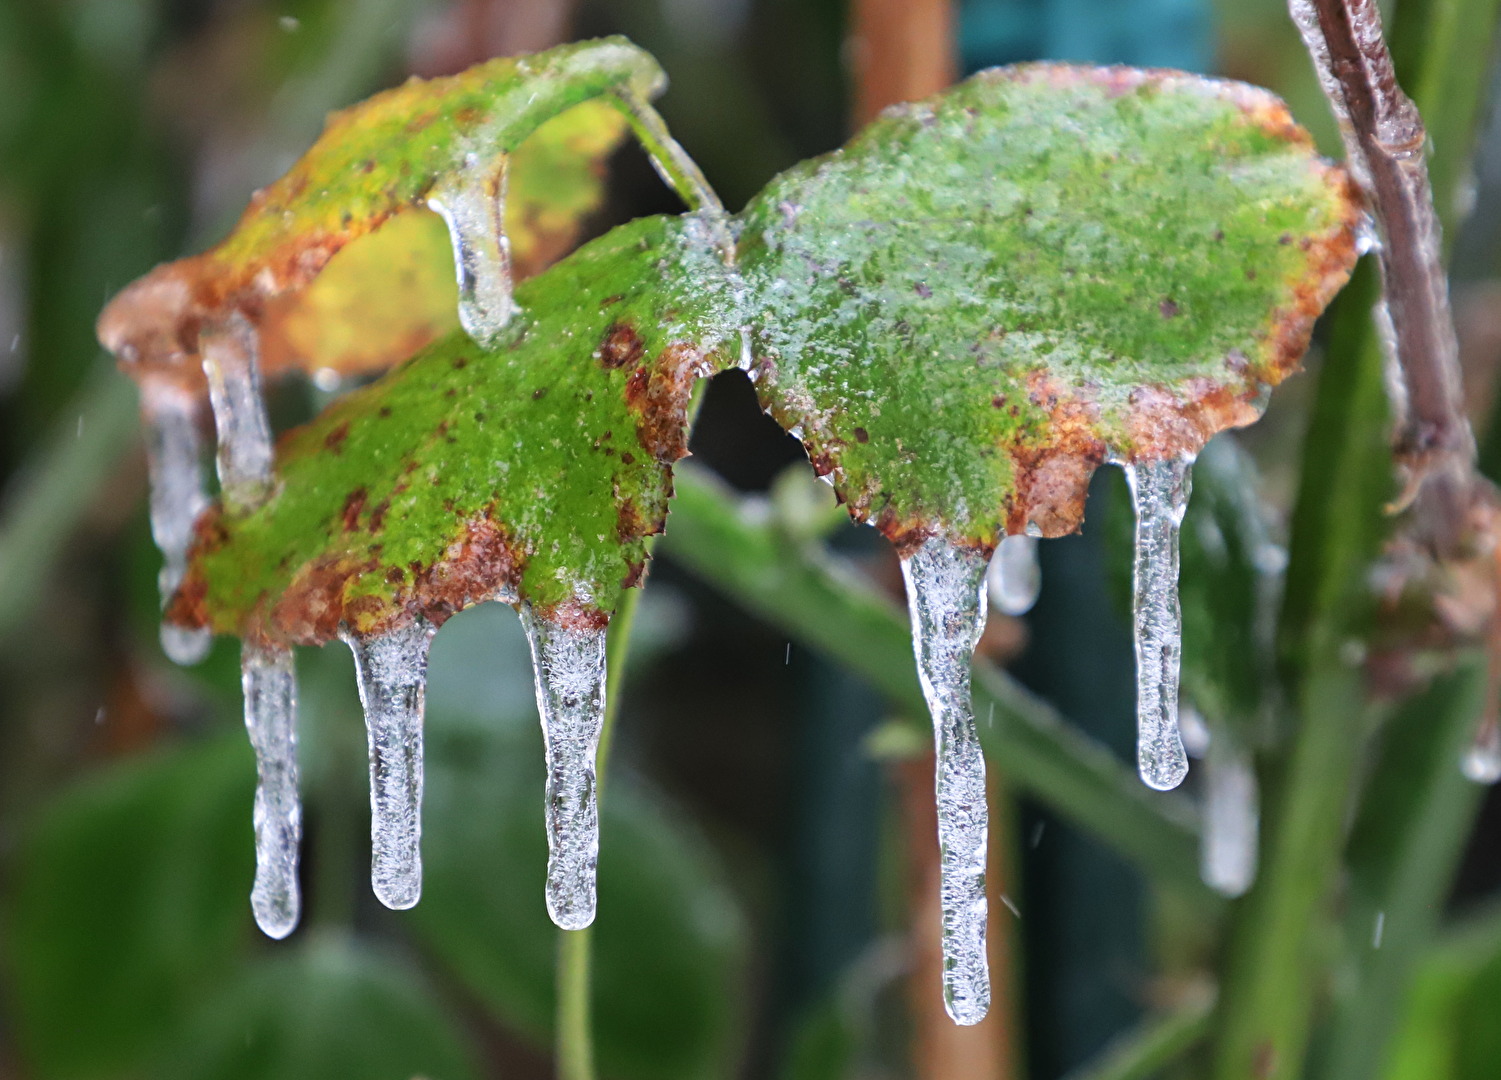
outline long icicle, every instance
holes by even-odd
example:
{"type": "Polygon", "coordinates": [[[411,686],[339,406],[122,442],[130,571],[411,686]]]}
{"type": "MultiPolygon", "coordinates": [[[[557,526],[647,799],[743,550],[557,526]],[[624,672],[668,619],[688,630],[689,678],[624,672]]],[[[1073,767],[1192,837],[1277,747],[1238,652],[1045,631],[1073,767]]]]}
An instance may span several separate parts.
{"type": "Polygon", "coordinates": [[[259,339],[257,330],[241,312],[233,312],[224,323],[203,329],[200,342],[203,369],[206,375],[217,434],[217,467],[223,500],[228,510],[241,511],[257,506],[269,496],[273,487],[273,447],[269,420],[263,396],[259,368],[259,339]]]}
{"type": "Polygon", "coordinates": [[[353,653],[368,735],[372,824],[372,890],[387,908],[399,910],[412,908],[420,898],[422,879],[420,843],[423,784],[423,726],[428,654],[435,627],[420,617],[407,625],[383,634],[367,636],[342,635],[353,653]]]}
{"type": "Polygon", "coordinates": [[[504,210],[508,172],[508,155],[485,156],[469,154],[463,168],[439,181],[427,198],[428,206],[443,218],[450,234],[459,289],[458,315],[463,328],[473,340],[482,345],[494,344],[514,312],[510,250],[504,227],[504,210]]]}
{"type": "Polygon", "coordinates": [[[972,712],[969,666],[986,618],[985,580],[988,561],[982,553],[933,538],[902,560],[920,682],[933,719],[937,758],[936,787],[940,852],[940,879],[945,1006],[951,1018],[963,1026],[978,1023],[990,1008],[990,990],[986,944],[987,909],[986,884],[988,813],[984,761],[972,712]]]}
{"type": "Polygon", "coordinates": [[[606,666],[606,631],[602,628],[568,628],[551,623],[524,604],[521,613],[533,658],[538,706],[544,735],[547,773],[545,813],[549,852],[545,902],[552,920],[562,929],[575,930],[589,926],[595,918],[599,842],[596,759],[605,710],[606,666]]]}
{"type": "Polygon", "coordinates": [[[283,939],[296,927],[300,914],[300,898],[297,875],[302,824],[296,745],[296,683],[292,650],[245,643],[242,649],[242,685],[246,726],[256,755],[258,779],[254,808],[256,872],[251,898],[255,921],[268,936],[283,939]]]}
{"type": "Polygon", "coordinates": [[[1136,513],[1133,611],[1137,673],[1138,769],[1145,784],[1163,791],[1178,787],[1188,772],[1188,762],[1178,728],[1178,701],[1181,649],[1181,612],[1178,599],[1179,533],[1189,495],[1191,458],[1176,457],[1126,466],[1136,513]]]}
{"type": "MultiPolygon", "coordinates": [[[[157,579],[163,605],[169,601],[184,576],[195,522],[209,502],[202,463],[203,444],[197,424],[198,398],[169,380],[148,380],[142,387],[142,409],[147,438],[147,457],[150,486],[150,520],[153,537],[164,559],[157,579]]],[[[159,630],[163,652],[177,664],[190,665],[202,661],[213,641],[207,628],[188,630],[164,622],[159,630]]]]}

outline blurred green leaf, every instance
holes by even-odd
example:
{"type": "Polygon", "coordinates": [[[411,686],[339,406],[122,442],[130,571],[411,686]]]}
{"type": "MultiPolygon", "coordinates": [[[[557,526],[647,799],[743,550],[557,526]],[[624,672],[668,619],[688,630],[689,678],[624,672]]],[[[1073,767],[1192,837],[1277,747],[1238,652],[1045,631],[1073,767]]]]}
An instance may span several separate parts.
{"type": "Polygon", "coordinates": [[[249,814],[254,782],[253,759],[243,737],[226,737],[105,767],[65,790],[25,832],[12,872],[17,883],[5,932],[10,990],[17,1007],[17,1032],[25,1058],[38,1078],[62,1078],[117,1075],[147,1060],[178,1028],[189,1005],[218,980],[249,938],[248,894],[254,865],[249,814]]]}
{"type": "Polygon", "coordinates": [[[477,1075],[473,1053],[454,1016],[433,996],[420,972],[412,965],[348,938],[326,936],[310,938],[295,948],[281,948],[234,979],[200,1009],[156,1075],[175,1080],[377,1080],[469,1080],[477,1075]]]}
{"type": "MultiPolygon", "coordinates": [[[[612,780],[602,806],[598,920],[593,927],[596,1047],[602,1074],[626,1080],[674,1080],[725,1075],[730,1071],[743,1018],[744,928],[742,913],[715,870],[715,857],[683,826],[681,814],[669,814],[635,784],[612,780]]],[[[543,828],[542,745],[534,720],[521,727],[510,721],[483,727],[429,710],[426,816],[436,824],[424,833],[424,901],[410,914],[419,939],[504,1023],[542,1046],[548,1045],[553,1020],[555,960],[559,932],[549,922],[543,899],[547,848],[543,828]]]]}

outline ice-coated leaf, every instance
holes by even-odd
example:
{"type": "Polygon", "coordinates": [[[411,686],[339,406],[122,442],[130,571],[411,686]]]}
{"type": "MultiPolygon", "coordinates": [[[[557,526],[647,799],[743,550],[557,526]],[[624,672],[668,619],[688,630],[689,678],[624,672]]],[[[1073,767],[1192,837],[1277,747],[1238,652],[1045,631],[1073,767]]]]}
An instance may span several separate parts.
{"type": "Polygon", "coordinates": [[[538,269],[567,249],[579,221],[601,198],[600,164],[645,100],[666,84],[661,70],[648,54],[619,37],[562,46],[533,56],[494,59],[453,76],[408,82],[330,116],[322,136],[286,175],[256,194],[229,237],[207,252],[161,266],[117,295],[100,317],[99,337],[136,377],[165,376],[200,387],[196,342],[199,326],[224,320],[234,310],[250,313],[271,334],[302,305],[312,305],[311,318],[329,317],[330,327],[315,333],[306,325],[290,329],[294,341],[262,358],[269,374],[281,363],[335,371],[372,370],[403,360],[441,328],[439,279],[430,264],[419,271],[420,292],[395,294],[401,274],[376,284],[366,269],[430,251],[432,233],[409,221],[384,243],[354,243],[426,203],[444,181],[504,164],[506,223],[516,276],[538,269]],[[387,334],[387,343],[347,340],[350,303],[363,291],[379,310],[380,296],[401,295],[406,312],[378,311],[371,337],[387,334]],[[350,247],[341,276],[326,288],[297,297],[344,248],[350,247]]]}
{"type": "Polygon", "coordinates": [[[891,108],[843,149],[796,167],[774,180],[744,211],[740,256],[754,319],[757,387],[764,405],[803,442],[857,519],[872,521],[907,550],[934,533],[989,549],[1003,533],[1064,534],[1079,526],[1088,476],[1103,460],[1146,461],[1193,453],[1216,431],[1256,420],[1269,389],[1297,367],[1315,318],[1347,278],[1355,258],[1356,197],[1345,172],[1315,157],[1311,141],[1274,96],[1249,86],[1160,71],[1036,64],[984,72],[927,102],[891,108]]]}
{"type": "Polygon", "coordinates": [[[273,642],[323,643],[346,631],[361,636],[380,633],[420,613],[436,624],[469,604],[497,597],[526,602],[558,624],[602,625],[622,589],[643,572],[646,537],[661,530],[671,489],[671,463],[686,452],[687,405],[694,380],[738,356],[735,304],[708,226],[699,217],[639,219],[584,247],[518,289],[519,313],[500,345],[488,351],[456,332],[371,386],[349,394],[281,443],[276,461],[277,491],[261,508],[237,514],[218,507],[200,521],[194,560],[170,614],[176,622],[273,642]]]}

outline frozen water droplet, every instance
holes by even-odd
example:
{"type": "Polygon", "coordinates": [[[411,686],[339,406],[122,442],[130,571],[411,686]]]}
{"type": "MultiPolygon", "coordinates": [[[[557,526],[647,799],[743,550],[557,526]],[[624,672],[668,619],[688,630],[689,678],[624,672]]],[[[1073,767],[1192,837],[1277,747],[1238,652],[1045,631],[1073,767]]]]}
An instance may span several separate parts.
{"type": "Polygon", "coordinates": [[[1374,219],[1368,214],[1363,214],[1357,224],[1355,239],[1356,255],[1361,256],[1374,252],[1379,252],[1381,248],[1381,243],[1374,219]]]}
{"type": "Polygon", "coordinates": [[[1191,459],[1175,458],[1126,466],[1136,512],[1133,613],[1137,670],[1138,768],[1144,783],[1163,791],[1177,787],[1188,773],[1188,762],[1178,728],[1178,701],[1181,647],[1181,613],[1178,600],[1179,532],[1189,496],[1191,459]]]}
{"type": "Polygon", "coordinates": [[[595,918],[597,863],[599,844],[596,769],[596,756],[605,713],[606,663],[606,630],[560,627],[537,615],[527,604],[521,610],[534,664],[537,698],[545,744],[547,778],[545,810],[549,854],[545,900],[553,922],[563,929],[576,930],[589,926],[595,918]]]}
{"type": "Polygon", "coordinates": [[[1223,895],[1234,898],[1244,894],[1254,882],[1256,876],[1259,814],[1257,781],[1249,755],[1225,736],[1210,742],[1206,764],[1201,873],[1204,882],[1223,895]]]}
{"type": "Polygon", "coordinates": [[[1487,714],[1480,723],[1471,744],[1462,761],[1463,775],[1472,782],[1489,785],[1501,780],[1501,725],[1495,715],[1487,714]]]}
{"type": "MultiPolygon", "coordinates": [[[[147,456],[150,485],[150,518],[153,537],[164,559],[157,579],[163,604],[169,600],[184,576],[195,523],[208,501],[201,458],[203,448],[197,424],[197,399],[191,394],[167,381],[146,382],[141,391],[147,439],[147,456]]],[[[163,623],[160,633],[163,650],[174,662],[188,666],[202,660],[212,643],[208,629],[190,630],[163,623]]]]}
{"type": "Polygon", "coordinates": [[[421,896],[422,874],[420,846],[423,785],[423,724],[428,654],[435,627],[421,618],[388,633],[362,637],[347,633],[342,636],[353,652],[368,736],[372,822],[372,888],[384,906],[398,910],[414,907],[421,896]]]}
{"type": "Polygon", "coordinates": [[[286,937],[296,927],[301,910],[297,873],[302,826],[296,747],[296,683],[292,650],[246,644],[242,650],[242,685],[246,728],[256,755],[258,779],[254,807],[256,873],[251,898],[255,919],[264,933],[277,940],[286,937]]]}
{"type": "Polygon", "coordinates": [[[972,713],[970,664],[985,621],[987,560],[981,553],[937,538],[929,540],[902,561],[920,681],[933,719],[937,757],[936,789],[938,814],[945,1006],[950,1016],[961,1025],[977,1024],[989,1010],[990,992],[986,946],[987,899],[985,886],[988,819],[985,766],[972,713]]]}
{"type": "Polygon", "coordinates": [[[1034,606],[1040,593],[1041,575],[1037,557],[1037,539],[1026,535],[1009,535],[1003,537],[990,562],[987,583],[989,602],[1006,615],[1022,616],[1034,606]]]}
{"type": "Polygon", "coordinates": [[[508,156],[483,157],[470,154],[464,167],[440,180],[429,195],[427,205],[444,219],[450,234],[459,289],[458,316],[464,331],[480,345],[493,345],[514,312],[509,242],[504,230],[508,156]]]}
{"type": "Polygon", "coordinates": [[[270,425],[262,393],[259,365],[259,344],[257,331],[243,314],[235,311],[224,324],[205,328],[201,335],[202,364],[207,379],[218,439],[217,466],[224,503],[235,510],[253,507],[269,496],[273,485],[273,449],[270,425]]]}

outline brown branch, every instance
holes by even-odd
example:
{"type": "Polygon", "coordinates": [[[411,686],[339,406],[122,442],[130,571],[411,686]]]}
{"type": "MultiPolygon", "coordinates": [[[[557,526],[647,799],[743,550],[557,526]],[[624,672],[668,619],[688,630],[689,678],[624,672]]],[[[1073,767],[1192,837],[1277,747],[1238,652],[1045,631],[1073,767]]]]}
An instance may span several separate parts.
{"type": "Polygon", "coordinates": [[[1375,0],[1289,0],[1290,11],[1312,56],[1324,90],[1340,123],[1350,168],[1371,206],[1378,231],[1384,300],[1377,317],[1388,359],[1396,424],[1394,454],[1406,473],[1407,489],[1402,504],[1421,496],[1423,529],[1438,552],[1452,553],[1466,531],[1466,513],[1473,495],[1475,442],[1464,410],[1458,352],[1442,258],[1439,223],[1433,203],[1425,156],[1426,134],[1419,112],[1397,83],[1375,0]]]}

